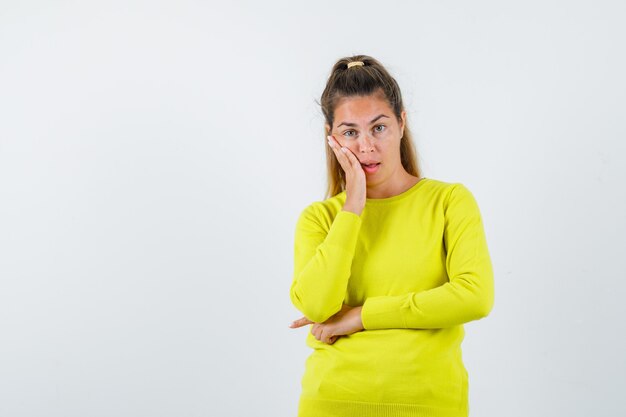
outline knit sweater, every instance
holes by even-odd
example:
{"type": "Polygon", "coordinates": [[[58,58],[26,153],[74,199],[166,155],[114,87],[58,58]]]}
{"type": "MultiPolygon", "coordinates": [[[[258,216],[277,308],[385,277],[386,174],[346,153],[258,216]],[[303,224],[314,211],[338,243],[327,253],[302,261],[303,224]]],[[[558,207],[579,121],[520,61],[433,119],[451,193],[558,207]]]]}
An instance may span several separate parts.
{"type": "Polygon", "coordinates": [[[352,306],[362,306],[361,315],[364,330],[340,336],[331,344],[316,340],[309,324],[305,344],[313,350],[305,361],[297,417],[465,417],[469,415],[468,392],[468,375],[462,359],[461,344],[465,334],[463,324],[487,316],[494,304],[494,278],[481,215],[475,197],[463,184],[423,178],[406,191],[392,197],[375,199],[367,198],[361,215],[342,209],[346,198],[345,191],[323,201],[314,201],[301,212],[296,224],[294,250],[294,273],[290,291],[291,302],[306,317],[315,323],[322,323],[341,310],[343,303],[352,306]]]}

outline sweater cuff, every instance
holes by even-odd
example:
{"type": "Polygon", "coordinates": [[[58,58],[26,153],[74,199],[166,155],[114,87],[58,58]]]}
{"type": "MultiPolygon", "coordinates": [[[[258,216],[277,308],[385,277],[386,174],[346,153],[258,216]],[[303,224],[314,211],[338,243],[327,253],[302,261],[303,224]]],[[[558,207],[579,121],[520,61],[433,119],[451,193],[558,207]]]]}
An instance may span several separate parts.
{"type": "Polygon", "coordinates": [[[335,216],[325,240],[326,244],[334,247],[338,247],[342,249],[346,249],[352,252],[356,246],[358,235],[362,220],[360,216],[353,212],[341,210],[335,216]]]}
{"type": "Polygon", "coordinates": [[[366,299],[362,307],[361,314],[361,319],[364,329],[368,330],[392,328],[407,328],[402,311],[406,295],[399,295],[397,296],[380,296],[370,297],[366,299]]]}

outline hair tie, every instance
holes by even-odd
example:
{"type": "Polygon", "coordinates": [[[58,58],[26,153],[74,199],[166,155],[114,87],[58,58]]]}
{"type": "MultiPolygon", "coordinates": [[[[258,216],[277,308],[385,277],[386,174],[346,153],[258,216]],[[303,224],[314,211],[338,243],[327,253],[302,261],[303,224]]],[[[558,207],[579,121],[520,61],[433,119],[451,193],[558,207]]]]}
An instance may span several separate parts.
{"type": "Polygon", "coordinates": [[[347,64],[347,68],[351,68],[353,66],[358,66],[356,65],[364,66],[364,63],[361,61],[354,61],[347,64]]]}

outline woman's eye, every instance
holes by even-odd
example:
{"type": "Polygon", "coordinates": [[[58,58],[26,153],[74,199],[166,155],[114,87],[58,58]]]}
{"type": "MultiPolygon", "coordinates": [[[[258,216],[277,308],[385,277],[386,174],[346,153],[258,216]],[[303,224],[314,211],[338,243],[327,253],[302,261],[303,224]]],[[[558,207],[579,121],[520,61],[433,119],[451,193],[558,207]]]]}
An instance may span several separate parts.
{"type": "MultiPolygon", "coordinates": [[[[375,128],[375,129],[381,127],[385,128],[385,125],[384,125],[380,124],[382,125],[377,125],[375,128]]],[[[376,131],[381,132],[385,129],[380,129],[376,131]]]]}
{"type": "Polygon", "coordinates": [[[344,136],[354,136],[352,135],[347,135],[347,133],[354,132],[353,130],[349,130],[344,132],[344,136]]]}

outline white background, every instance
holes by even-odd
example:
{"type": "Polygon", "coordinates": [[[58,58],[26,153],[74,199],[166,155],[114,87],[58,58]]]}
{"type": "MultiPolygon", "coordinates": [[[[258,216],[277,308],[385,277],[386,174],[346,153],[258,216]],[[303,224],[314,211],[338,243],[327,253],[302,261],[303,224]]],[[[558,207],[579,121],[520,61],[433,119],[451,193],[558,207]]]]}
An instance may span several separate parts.
{"type": "Polygon", "coordinates": [[[425,177],[465,184],[474,194],[482,211],[496,279],[496,302],[489,317],[467,324],[463,351],[470,382],[470,413],[472,417],[624,416],[625,335],[625,219],[626,59],[624,53],[626,7],[622,1],[351,1],[281,2],[123,1],[0,1],[0,416],[35,416],[295,416],[305,358],[311,352],[304,342],[308,327],[289,329],[288,322],[302,316],[289,302],[295,221],[302,208],[323,196],[325,188],[323,118],[317,103],[333,63],[341,57],[364,53],[380,60],[400,83],[425,177]]]}

